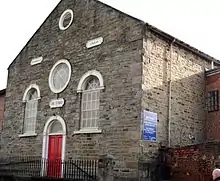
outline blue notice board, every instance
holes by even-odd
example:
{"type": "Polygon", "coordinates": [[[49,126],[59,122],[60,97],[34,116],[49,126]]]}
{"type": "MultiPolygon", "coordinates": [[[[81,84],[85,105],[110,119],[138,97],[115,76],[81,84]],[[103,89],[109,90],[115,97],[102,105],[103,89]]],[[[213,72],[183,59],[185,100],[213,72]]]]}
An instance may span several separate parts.
{"type": "Polygon", "coordinates": [[[157,123],[157,113],[152,112],[144,110],[143,115],[143,140],[150,141],[156,141],[157,123]]]}

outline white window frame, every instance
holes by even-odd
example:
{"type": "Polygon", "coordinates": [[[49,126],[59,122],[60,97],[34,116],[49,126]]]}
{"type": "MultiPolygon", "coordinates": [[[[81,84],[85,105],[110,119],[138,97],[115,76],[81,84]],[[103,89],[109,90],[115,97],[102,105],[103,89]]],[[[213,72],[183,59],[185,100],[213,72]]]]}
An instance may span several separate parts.
{"type": "MultiPolygon", "coordinates": [[[[41,98],[40,95],[40,91],[39,86],[35,84],[31,84],[25,91],[24,95],[23,96],[22,102],[25,104],[24,111],[23,124],[22,128],[23,132],[22,130],[22,134],[19,135],[19,137],[23,137],[36,136],[37,135],[36,130],[37,115],[37,111],[36,113],[36,117],[34,121],[35,121],[35,128],[33,132],[24,132],[24,128],[25,124],[24,126],[26,120],[25,119],[25,115],[27,100],[28,94],[29,96],[29,91],[31,91],[31,89],[35,89],[37,93],[37,100],[36,98],[37,103],[38,104],[38,100],[41,98]]],[[[39,106],[37,104],[37,107],[39,106]]]]}
{"type": "Polygon", "coordinates": [[[68,9],[64,11],[60,17],[59,22],[59,26],[60,30],[63,30],[61,31],[68,29],[72,23],[73,21],[73,11],[70,9],[68,9]],[[70,21],[68,25],[64,27],[63,23],[65,18],[65,17],[68,13],[72,16],[71,17],[70,21]]]}
{"type": "Polygon", "coordinates": [[[39,100],[41,98],[40,95],[40,89],[38,85],[36,84],[30,84],[32,85],[28,85],[30,86],[26,89],[22,99],[23,102],[26,102],[26,99],[28,95],[28,92],[32,89],[36,89],[39,100]]]}
{"type": "Polygon", "coordinates": [[[60,93],[60,92],[64,91],[68,84],[70,80],[71,76],[71,66],[68,60],[64,59],[60,59],[62,60],[57,61],[53,66],[50,72],[49,77],[49,81],[48,79],[49,86],[52,92],[56,93],[60,93]],[[60,89],[56,89],[53,84],[53,81],[54,71],[57,66],[59,66],[59,64],[60,64],[63,63],[67,65],[69,70],[68,79],[64,86],[60,89]]]}
{"type": "MultiPolygon", "coordinates": [[[[95,89],[100,91],[104,89],[104,81],[102,76],[100,72],[96,70],[92,70],[90,71],[89,71],[82,76],[77,87],[77,93],[82,93],[83,95],[83,92],[88,81],[91,76],[92,76],[96,77],[99,81],[99,89],[95,89]]],[[[96,127],[90,127],[92,128],[87,127],[83,128],[81,123],[80,125],[80,130],[76,131],[74,131],[74,134],[79,134],[83,133],[81,134],[90,133],[102,133],[102,130],[100,128],[96,127]]],[[[82,106],[83,105],[81,105],[80,119],[82,122],[82,106]]],[[[82,104],[82,97],[81,98],[81,104],[82,104]]],[[[99,101],[100,103],[100,99],[99,97],[99,101]]]]}
{"type": "Polygon", "coordinates": [[[86,90],[82,92],[81,105],[81,129],[98,129],[98,125],[97,124],[99,116],[99,112],[100,96],[100,90],[98,87],[97,89],[91,90],[86,90]],[[96,116],[92,118],[95,120],[95,125],[91,125],[90,120],[91,122],[92,114],[94,114],[95,112],[96,116]],[[92,94],[95,93],[96,95],[96,99],[93,99],[93,98],[92,94]],[[94,104],[92,102],[96,103],[94,108],[91,104],[94,104]],[[86,118],[83,117],[84,113],[86,114],[86,118]],[[90,97],[90,100],[88,100],[88,97],[90,97]],[[90,113],[90,116],[88,116],[88,113],[90,113]],[[85,96],[87,98],[82,98],[85,96]],[[85,124],[88,126],[83,126],[85,124]],[[87,125],[90,124],[90,126],[87,125]],[[88,107],[89,105],[89,109],[88,107]]]}
{"type": "Polygon", "coordinates": [[[81,93],[84,89],[88,79],[90,76],[94,76],[98,78],[99,80],[100,85],[100,89],[104,89],[104,82],[102,74],[98,71],[96,70],[91,70],[87,72],[81,77],[81,78],[78,84],[77,89],[77,93],[81,93]]]}

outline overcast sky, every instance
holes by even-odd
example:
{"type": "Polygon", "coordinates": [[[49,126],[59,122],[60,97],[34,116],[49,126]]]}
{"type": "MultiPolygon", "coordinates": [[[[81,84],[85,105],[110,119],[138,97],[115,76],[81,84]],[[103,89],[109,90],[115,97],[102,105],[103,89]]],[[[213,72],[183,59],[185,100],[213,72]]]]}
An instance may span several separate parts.
{"type": "MultiPolygon", "coordinates": [[[[120,10],[151,24],[168,33],[213,56],[220,59],[219,43],[220,43],[220,24],[219,20],[220,14],[220,0],[100,0],[120,10]]],[[[1,22],[0,33],[0,59],[1,63],[0,70],[0,89],[6,88],[7,72],[7,68],[26,43],[57,4],[61,0],[1,0],[0,5],[0,17],[1,22]]]]}

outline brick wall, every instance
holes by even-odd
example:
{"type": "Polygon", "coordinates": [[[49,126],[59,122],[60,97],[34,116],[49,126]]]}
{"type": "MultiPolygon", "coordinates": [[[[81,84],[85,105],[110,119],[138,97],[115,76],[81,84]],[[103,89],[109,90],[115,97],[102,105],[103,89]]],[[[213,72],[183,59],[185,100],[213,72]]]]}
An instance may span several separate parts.
{"type": "Polygon", "coordinates": [[[197,145],[193,145],[179,148],[171,149],[170,152],[170,162],[172,178],[171,180],[174,181],[205,181],[212,180],[212,172],[216,165],[219,165],[220,157],[220,146],[219,142],[208,142],[210,143],[206,143],[197,145]]]}
{"type": "MultiPolygon", "coordinates": [[[[220,110],[212,112],[205,111],[207,112],[206,121],[206,139],[209,140],[220,140],[220,136],[219,132],[220,126],[220,110]]],[[[218,72],[211,75],[208,75],[206,78],[206,96],[208,92],[214,90],[220,90],[220,73],[218,72]]]]}

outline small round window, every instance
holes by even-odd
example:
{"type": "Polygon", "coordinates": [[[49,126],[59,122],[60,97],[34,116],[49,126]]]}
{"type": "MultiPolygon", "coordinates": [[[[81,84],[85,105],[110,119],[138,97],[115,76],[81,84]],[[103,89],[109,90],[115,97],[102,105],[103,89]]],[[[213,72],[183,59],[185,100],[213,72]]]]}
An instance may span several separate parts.
{"type": "Polygon", "coordinates": [[[59,23],[59,28],[62,30],[66,30],[71,24],[73,20],[73,11],[71,9],[67,9],[67,10],[63,12],[60,18],[59,23]]]}
{"type": "Polygon", "coordinates": [[[71,67],[70,63],[66,60],[59,60],[52,68],[49,77],[49,84],[51,91],[53,91],[55,93],[59,93],[63,91],[67,86],[69,82],[71,74],[71,67]]]}

